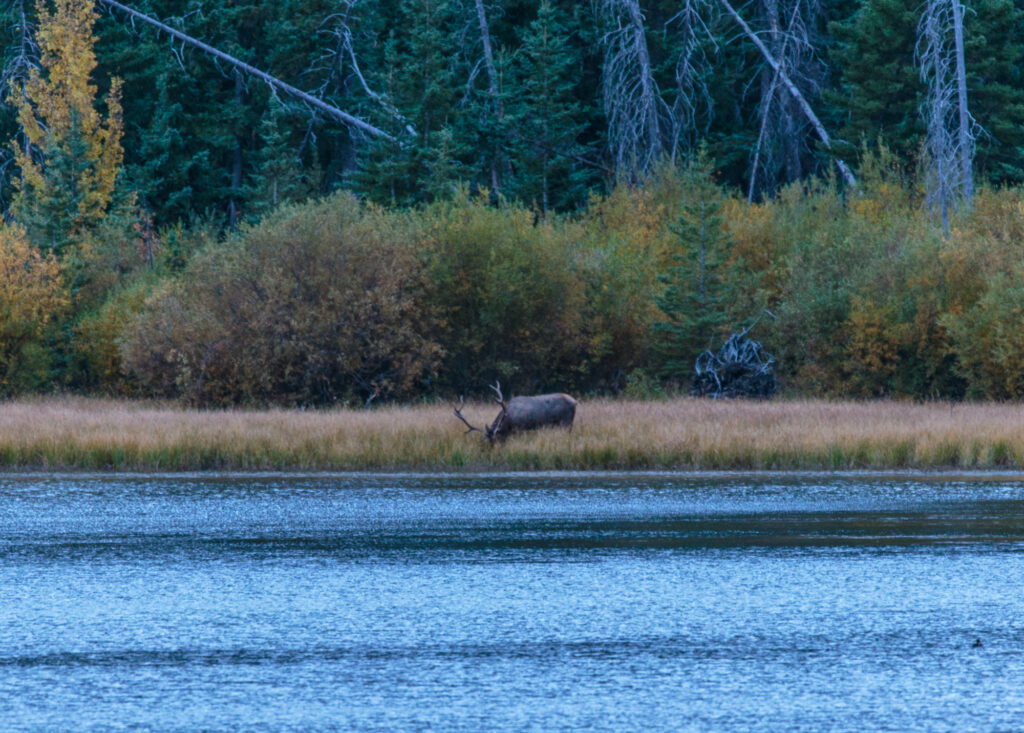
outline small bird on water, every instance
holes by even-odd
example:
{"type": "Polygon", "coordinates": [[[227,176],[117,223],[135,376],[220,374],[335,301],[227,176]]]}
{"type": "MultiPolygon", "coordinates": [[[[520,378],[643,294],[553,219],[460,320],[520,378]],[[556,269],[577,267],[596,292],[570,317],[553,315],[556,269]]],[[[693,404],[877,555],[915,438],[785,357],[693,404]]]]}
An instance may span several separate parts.
{"type": "Polygon", "coordinates": [[[983,644],[980,638],[976,638],[976,639],[972,645],[972,648],[982,648],[983,644]]]}

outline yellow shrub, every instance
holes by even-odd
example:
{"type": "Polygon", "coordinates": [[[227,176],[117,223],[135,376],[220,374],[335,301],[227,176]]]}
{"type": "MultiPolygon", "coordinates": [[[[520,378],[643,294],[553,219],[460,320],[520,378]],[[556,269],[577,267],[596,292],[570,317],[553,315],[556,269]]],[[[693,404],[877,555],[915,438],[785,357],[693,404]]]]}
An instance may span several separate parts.
{"type": "Polygon", "coordinates": [[[44,255],[30,244],[24,229],[16,225],[0,225],[0,391],[5,393],[40,386],[48,376],[49,360],[42,342],[46,327],[68,303],[60,265],[52,254],[44,255]]]}

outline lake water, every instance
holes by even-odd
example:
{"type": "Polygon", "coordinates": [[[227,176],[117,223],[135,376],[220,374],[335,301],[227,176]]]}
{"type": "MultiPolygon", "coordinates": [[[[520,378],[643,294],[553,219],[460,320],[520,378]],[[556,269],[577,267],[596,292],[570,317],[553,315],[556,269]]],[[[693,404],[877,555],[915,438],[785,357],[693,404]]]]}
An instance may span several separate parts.
{"type": "Polygon", "coordinates": [[[0,730],[158,729],[163,730],[391,730],[574,729],[734,731],[1024,730],[1024,478],[1007,476],[961,478],[752,475],[691,476],[593,475],[254,477],[11,477],[0,479],[0,730]]]}

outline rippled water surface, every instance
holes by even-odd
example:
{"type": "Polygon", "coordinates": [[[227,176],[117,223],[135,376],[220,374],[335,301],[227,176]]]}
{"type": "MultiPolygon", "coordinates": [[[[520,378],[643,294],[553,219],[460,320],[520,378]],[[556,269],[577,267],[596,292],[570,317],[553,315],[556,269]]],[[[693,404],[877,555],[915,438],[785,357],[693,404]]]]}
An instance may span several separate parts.
{"type": "Polygon", "coordinates": [[[1024,481],[1013,477],[966,478],[611,475],[124,478],[0,478],[0,729],[423,729],[871,730],[1024,731],[1024,481]]]}

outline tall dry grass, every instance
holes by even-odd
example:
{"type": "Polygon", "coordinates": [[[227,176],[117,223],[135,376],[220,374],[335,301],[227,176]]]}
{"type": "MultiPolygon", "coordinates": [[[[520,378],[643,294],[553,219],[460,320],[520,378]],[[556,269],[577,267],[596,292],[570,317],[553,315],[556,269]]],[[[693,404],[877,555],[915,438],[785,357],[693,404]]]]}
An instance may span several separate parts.
{"type": "MultiPolygon", "coordinates": [[[[515,437],[496,447],[482,443],[476,433],[467,434],[448,406],[387,407],[371,411],[341,409],[317,411],[275,409],[256,411],[201,411],[149,403],[68,398],[11,401],[0,405],[0,466],[9,469],[133,470],[150,471],[225,470],[350,470],[743,469],[994,468],[1024,466],[1024,408],[1011,404],[978,404],[804,401],[753,403],[681,399],[665,402],[590,400],[581,402],[573,432],[551,430],[515,437]]],[[[468,420],[481,426],[495,416],[496,406],[478,403],[464,408],[468,420]]]]}

